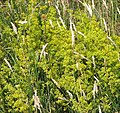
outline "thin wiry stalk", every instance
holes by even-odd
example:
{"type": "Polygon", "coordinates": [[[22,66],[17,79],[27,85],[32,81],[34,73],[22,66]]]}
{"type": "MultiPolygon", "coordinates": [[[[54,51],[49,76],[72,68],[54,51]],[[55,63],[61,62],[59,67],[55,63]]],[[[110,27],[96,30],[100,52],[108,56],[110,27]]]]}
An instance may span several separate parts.
{"type": "Polygon", "coordinates": [[[75,37],[74,32],[72,26],[72,22],[70,18],[70,27],[72,39],[72,44],[73,48],[75,44],[75,37]]]}

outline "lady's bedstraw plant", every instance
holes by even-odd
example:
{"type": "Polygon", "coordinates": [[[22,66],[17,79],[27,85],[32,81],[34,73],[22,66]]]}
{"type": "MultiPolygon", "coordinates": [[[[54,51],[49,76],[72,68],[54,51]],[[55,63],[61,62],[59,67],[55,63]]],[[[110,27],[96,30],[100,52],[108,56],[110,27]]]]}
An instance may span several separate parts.
{"type": "MultiPolygon", "coordinates": [[[[100,23],[96,22],[96,18],[94,17],[92,8],[96,8],[97,10],[101,11],[100,7],[94,6],[98,3],[92,0],[92,4],[84,1],[68,1],[67,6],[65,1],[47,1],[35,0],[25,1],[21,0],[17,2],[12,0],[10,1],[6,1],[5,6],[1,6],[0,25],[0,81],[0,112],[23,113],[36,113],[40,112],[45,113],[62,113],[60,112],[74,113],[105,112],[103,113],[120,112],[120,83],[120,73],[119,69],[120,65],[120,57],[119,53],[120,43],[120,37],[116,36],[111,37],[106,34],[103,30],[99,28],[100,23]],[[85,12],[90,13],[89,18],[85,12]]],[[[108,7],[106,1],[101,1],[104,2],[104,8],[108,7]]],[[[105,28],[108,29],[108,24],[105,28]]],[[[105,14],[104,19],[107,18],[105,14]]],[[[106,21],[103,21],[105,25],[106,21]]]]}
{"type": "MultiPolygon", "coordinates": [[[[116,37],[108,37],[99,27],[99,23],[96,22],[95,17],[90,20],[87,17],[87,16],[79,11],[75,11],[72,15],[72,25],[74,32],[74,49],[72,43],[72,38],[71,30],[66,30],[60,20],[60,19],[55,20],[54,24],[51,27],[51,24],[48,20],[47,23],[50,27],[46,27],[47,34],[51,33],[52,35],[48,35],[48,39],[50,38],[47,48],[49,56],[47,73],[52,81],[56,85],[57,89],[54,93],[57,100],[56,103],[60,106],[61,104],[65,108],[58,112],[66,111],[69,112],[72,108],[74,111],[83,112],[98,112],[102,111],[104,112],[119,111],[119,84],[119,73],[118,69],[119,61],[119,45],[117,42],[116,37]],[[114,81],[114,85],[110,82],[114,81]],[[58,26],[55,25],[59,22],[58,26]],[[113,70],[113,65],[115,67],[113,70]]],[[[48,19],[51,17],[48,13],[48,19]]],[[[55,8],[51,9],[52,10],[55,8]]]]}
{"type": "MultiPolygon", "coordinates": [[[[1,82],[1,86],[3,90],[1,92],[2,98],[1,102],[3,106],[1,106],[1,111],[4,112],[33,112],[33,88],[37,88],[38,76],[38,60],[41,48],[42,41],[40,42],[42,36],[41,35],[41,29],[39,23],[38,17],[37,8],[33,10],[36,4],[30,1],[32,3],[28,3],[28,9],[27,13],[23,11],[22,13],[19,12],[21,16],[21,18],[17,18],[17,19],[13,17],[11,24],[5,25],[3,24],[1,27],[1,44],[2,48],[1,50],[3,53],[3,57],[1,57],[2,62],[1,63],[1,82]]],[[[16,4],[9,3],[10,7],[14,6],[16,4]]],[[[15,7],[14,10],[16,10],[15,7]]],[[[1,21],[3,21],[2,18],[1,21]]]]}

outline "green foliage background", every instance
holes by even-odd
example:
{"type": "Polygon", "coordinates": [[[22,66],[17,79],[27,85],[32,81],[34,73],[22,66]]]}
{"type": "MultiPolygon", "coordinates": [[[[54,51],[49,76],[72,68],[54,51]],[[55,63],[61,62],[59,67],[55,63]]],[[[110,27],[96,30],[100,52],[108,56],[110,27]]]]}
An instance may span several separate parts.
{"type": "Polygon", "coordinates": [[[104,27],[100,28],[101,23],[94,15],[91,17],[84,12],[83,6],[79,7],[76,2],[72,1],[68,7],[66,4],[67,9],[64,11],[61,2],[53,1],[47,1],[31,0],[27,1],[23,0],[17,1],[10,0],[5,2],[4,5],[1,2],[0,13],[0,113],[31,113],[35,112],[50,113],[63,113],[61,112],[70,113],[112,113],[120,111],[120,60],[119,56],[120,46],[120,37],[114,34],[109,35],[109,31],[105,33],[103,28],[104,27]],[[35,96],[35,91],[37,91],[36,99],[38,97],[40,102],[38,103],[41,107],[35,106],[34,107],[35,99],[32,97],[35,96]],[[70,22],[70,21],[72,21],[72,26],[70,22]],[[58,9],[55,7],[58,6],[58,9]]]}

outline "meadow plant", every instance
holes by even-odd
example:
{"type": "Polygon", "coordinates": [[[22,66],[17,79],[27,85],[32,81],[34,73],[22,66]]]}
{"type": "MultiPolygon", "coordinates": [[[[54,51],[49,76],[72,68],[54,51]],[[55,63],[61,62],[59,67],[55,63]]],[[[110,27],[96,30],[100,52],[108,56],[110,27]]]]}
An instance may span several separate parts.
{"type": "Polygon", "coordinates": [[[86,0],[22,0],[7,0],[5,1],[0,1],[0,81],[0,112],[3,113],[41,113],[63,113],[61,112],[70,113],[116,113],[120,112],[120,49],[119,24],[120,16],[119,0],[109,0],[111,1],[101,0],[92,1],[86,0]]]}

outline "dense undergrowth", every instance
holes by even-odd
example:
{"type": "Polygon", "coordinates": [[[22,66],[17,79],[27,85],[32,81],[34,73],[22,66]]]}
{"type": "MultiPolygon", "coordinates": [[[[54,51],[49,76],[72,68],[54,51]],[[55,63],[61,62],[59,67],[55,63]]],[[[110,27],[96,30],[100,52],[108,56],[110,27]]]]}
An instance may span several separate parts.
{"type": "MultiPolygon", "coordinates": [[[[0,12],[0,113],[40,113],[109,113],[120,112],[120,59],[119,55],[120,49],[120,39],[117,26],[119,22],[119,13],[114,9],[116,13],[108,17],[104,15],[102,18],[97,17],[95,14],[90,12],[90,5],[87,6],[89,10],[84,8],[89,2],[81,1],[83,2],[74,1],[66,3],[62,1],[53,1],[49,0],[47,1],[31,0],[27,1],[23,0],[16,1],[10,0],[3,3],[1,3],[0,12]],[[110,24],[106,22],[105,19],[114,22],[110,24]]],[[[119,0],[112,4],[118,8],[119,4],[119,0]]]]}

